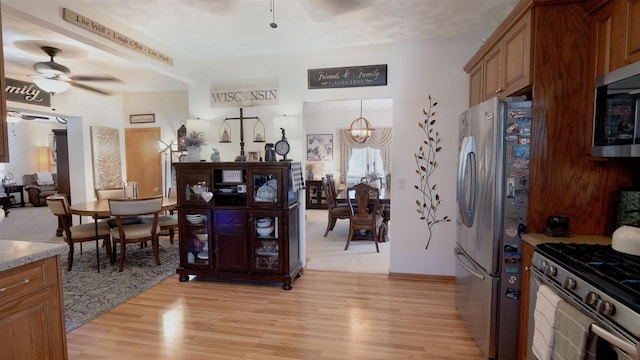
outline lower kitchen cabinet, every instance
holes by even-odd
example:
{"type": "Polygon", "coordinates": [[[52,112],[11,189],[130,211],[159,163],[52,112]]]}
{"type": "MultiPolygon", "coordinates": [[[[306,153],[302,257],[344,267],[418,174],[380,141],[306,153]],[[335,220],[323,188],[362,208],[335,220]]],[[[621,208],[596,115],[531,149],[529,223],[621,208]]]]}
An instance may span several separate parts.
{"type": "Polygon", "coordinates": [[[301,275],[299,206],[296,188],[293,183],[291,167],[300,165],[293,163],[274,162],[270,163],[176,163],[176,173],[178,181],[178,204],[180,248],[180,266],[177,270],[180,281],[184,282],[195,276],[207,279],[250,281],[270,283],[281,282],[284,290],[291,290],[295,279],[301,275]]]}
{"type": "Polygon", "coordinates": [[[0,359],[67,359],[66,339],[60,259],[59,255],[0,272],[0,359]]]}

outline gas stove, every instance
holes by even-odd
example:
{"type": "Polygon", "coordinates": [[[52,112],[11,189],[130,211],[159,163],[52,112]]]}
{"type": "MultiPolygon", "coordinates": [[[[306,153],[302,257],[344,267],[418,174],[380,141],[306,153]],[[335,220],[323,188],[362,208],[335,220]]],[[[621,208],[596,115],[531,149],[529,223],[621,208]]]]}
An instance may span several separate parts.
{"type": "Polygon", "coordinates": [[[537,246],[533,258],[533,265],[548,279],[572,297],[594,316],[606,321],[638,338],[640,337],[640,256],[634,256],[618,252],[607,245],[546,243],[537,246]]]}

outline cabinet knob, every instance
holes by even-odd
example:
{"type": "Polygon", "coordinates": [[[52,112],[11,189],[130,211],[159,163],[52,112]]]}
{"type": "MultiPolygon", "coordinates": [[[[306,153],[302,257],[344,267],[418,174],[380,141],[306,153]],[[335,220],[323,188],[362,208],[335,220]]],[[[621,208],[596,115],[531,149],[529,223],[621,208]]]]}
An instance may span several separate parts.
{"type": "Polygon", "coordinates": [[[502,88],[498,88],[495,90],[495,94],[498,94],[502,92],[503,90],[502,88]]]}

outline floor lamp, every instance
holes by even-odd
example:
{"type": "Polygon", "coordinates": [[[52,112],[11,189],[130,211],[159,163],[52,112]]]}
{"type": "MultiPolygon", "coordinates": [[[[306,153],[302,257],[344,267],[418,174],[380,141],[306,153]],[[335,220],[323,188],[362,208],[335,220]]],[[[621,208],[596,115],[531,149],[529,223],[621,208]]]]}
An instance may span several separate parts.
{"type": "Polygon", "coordinates": [[[167,179],[168,169],[168,158],[172,151],[173,140],[172,140],[168,143],[164,142],[163,140],[159,140],[159,149],[160,147],[159,153],[164,153],[165,157],[164,172],[164,197],[168,197],[167,179]]]}

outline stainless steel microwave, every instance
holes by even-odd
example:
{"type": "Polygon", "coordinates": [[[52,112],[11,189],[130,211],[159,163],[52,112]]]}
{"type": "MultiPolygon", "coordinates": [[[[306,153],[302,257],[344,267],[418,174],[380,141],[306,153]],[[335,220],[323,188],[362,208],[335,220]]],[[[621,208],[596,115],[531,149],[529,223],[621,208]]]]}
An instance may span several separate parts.
{"type": "Polygon", "coordinates": [[[601,157],[640,157],[640,61],[600,76],[596,80],[596,87],[592,152],[592,156],[601,157]]]}

